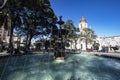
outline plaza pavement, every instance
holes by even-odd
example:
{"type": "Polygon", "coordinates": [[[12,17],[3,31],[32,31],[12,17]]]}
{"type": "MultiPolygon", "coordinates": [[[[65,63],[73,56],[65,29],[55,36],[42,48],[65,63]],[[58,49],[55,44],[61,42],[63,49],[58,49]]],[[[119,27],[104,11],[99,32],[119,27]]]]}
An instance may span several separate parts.
{"type": "MultiPolygon", "coordinates": [[[[109,53],[101,52],[77,52],[83,55],[93,55],[98,56],[109,57],[116,58],[120,59],[120,53],[111,53],[107,52],[109,53]]],[[[5,52],[0,52],[0,56],[2,57],[3,56],[8,56],[10,54],[6,52],[8,51],[3,51],[5,52]]]]}
{"type": "Polygon", "coordinates": [[[120,53],[111,52],[113,53],[109,52],[108,53],[104,52],[81,52],[81,54],[88,55],[90,55],[100,56],[107,57],[116,58],[120,59],[120,53]]]}

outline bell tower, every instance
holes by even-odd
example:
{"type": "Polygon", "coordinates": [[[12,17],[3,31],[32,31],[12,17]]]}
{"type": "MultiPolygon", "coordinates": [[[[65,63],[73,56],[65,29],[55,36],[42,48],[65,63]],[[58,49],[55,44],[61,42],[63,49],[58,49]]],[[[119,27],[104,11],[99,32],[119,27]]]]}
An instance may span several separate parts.
{"type": "Polygon", "coordinates": [[[86,19],[83,17],[82,17],[79,23],[79,27],[80,33],[82,33],[84,28],[88,28],[88,25],[86,19]]]}
{"type": "MultiPolygon", "coordinates": [[[[84,30],[82,29],[87,28],[88,28],[88,24],[85,18],[83,16],[80,20],[79,25],[80,34],[82,34],[83,33],[84,35],[84,30]]],[[[84,41],[80,41],[80,44],[79,45],[81,50],[86,50],[86,43],[84,41]]]]}

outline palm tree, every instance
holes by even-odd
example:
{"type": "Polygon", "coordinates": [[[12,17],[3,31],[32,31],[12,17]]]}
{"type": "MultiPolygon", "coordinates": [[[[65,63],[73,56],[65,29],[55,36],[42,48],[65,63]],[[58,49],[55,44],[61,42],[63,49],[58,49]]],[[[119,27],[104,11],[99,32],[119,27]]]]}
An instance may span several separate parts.
{"type": "Polygon", "coordinates": [[[86,46],[86,50],[87,49],[87,45],[90,43],[91,44],[97,36],[95,35],[94,31],[90,28],[85,28],[84,27],[83,32],[80,33],[80,40],[85,42],[86,46]]]}

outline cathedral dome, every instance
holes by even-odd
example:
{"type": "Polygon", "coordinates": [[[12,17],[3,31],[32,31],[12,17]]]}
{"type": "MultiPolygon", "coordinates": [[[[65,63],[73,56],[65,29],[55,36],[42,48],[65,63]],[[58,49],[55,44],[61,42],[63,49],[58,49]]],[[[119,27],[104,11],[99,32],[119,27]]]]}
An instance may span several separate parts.
{"type": "Polygon", "coordinates": [[[82,17],[80,21],[81,22],[86,22],[87,23],[86,19],[83,17],[82,17]]]}

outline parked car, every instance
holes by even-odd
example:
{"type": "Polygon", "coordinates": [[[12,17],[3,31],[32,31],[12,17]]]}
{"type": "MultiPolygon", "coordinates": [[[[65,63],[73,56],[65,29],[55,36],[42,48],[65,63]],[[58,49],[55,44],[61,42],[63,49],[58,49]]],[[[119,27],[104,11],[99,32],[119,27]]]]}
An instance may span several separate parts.
{"type": "Polygon", "coordinates": [[[91,52],[92,50],[93,52],[93,48],[87,48],[87,51],[91,52]]]}

